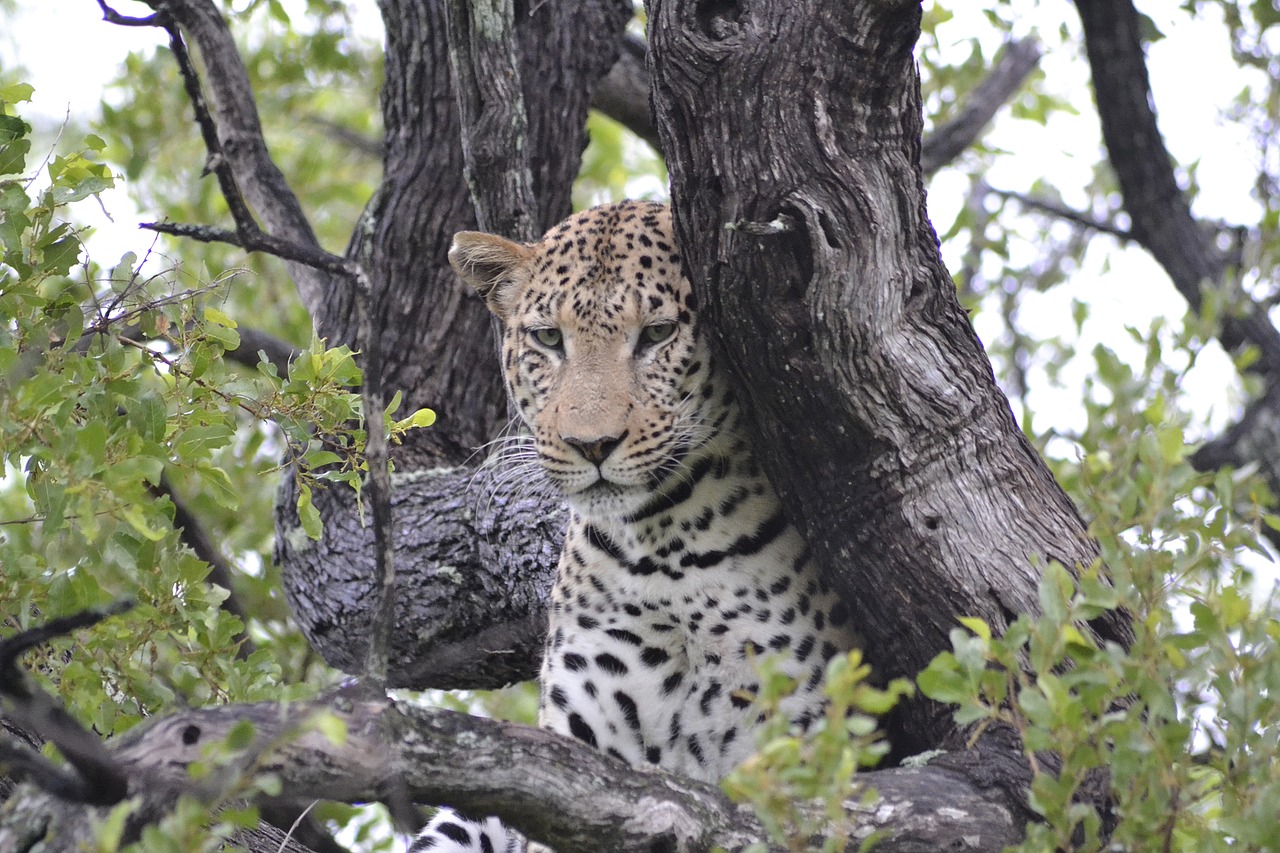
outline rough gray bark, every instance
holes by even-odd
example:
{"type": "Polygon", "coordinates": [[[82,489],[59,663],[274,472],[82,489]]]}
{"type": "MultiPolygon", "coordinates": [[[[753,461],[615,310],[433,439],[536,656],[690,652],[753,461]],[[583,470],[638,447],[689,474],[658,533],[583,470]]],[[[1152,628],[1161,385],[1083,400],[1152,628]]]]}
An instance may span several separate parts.
{"type": "MultiPolygon", "coordinates": [[[[1018,614],[1037,611],[1035,560],[1056,560],[1069,567],[1092,563],[1097,553],[1077,512],[1015,423],[938,253],[936,237],[925,213],[919,157],[922,121],[913,49],[919,30],[920,5],[904,0],[840,5],[771,2],[711,7],[679,0],[652,0],[648,9],[656,110],[671,174],[677,233],[702,307],[752,419],[765,466],[832,581],[846,595],[864,632],[870,662],[881,677],[912,676],[946,648],[957,616],[979,616],[1000,633],[1018,614]]],[[[888,734],[898,751],[934,748],[955,734],[949,711],[920,700],[905,707],[888,734]]],[[[1101,638],[1125,643],[1131,634],[1121,615],[1111,615],[1094,627],[1101,638]]]]}

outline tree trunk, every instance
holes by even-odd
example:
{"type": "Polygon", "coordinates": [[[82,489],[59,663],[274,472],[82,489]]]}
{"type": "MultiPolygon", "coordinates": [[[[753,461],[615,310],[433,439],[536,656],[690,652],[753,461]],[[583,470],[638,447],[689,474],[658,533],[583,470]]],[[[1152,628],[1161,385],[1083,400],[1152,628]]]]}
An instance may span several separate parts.
{"type": "MultiPolygon", "coordinates": [[[[920,4],[903,0],[832,5],[791,0],[711,7],[683,0],[650,0],[650,33],[656,112],[670,171],[678,237],[702,307],[745,403],[766,468],[831,579],[849,600],[864,633],[870,661],[881,677],[913,676],[945,648],[958,616],[979,616],[999,633],[1019,614],[1036,611],[1037,560],[1088,566],[1098,554],[1079,515],[1014,421],[940,257],[936,235],[926,215],[919,159],[922,119],[913,47],[919,33],[920,4]]],[[[921,701],[909,705],[890,733],[898,751],[938,747],[953,731],[949,712],[921,701]]],[[[1127,642],[1129,627],[1113,614],[1094,626],[1101,638],[1127,642]]]]}
{"type": "MultiPolygon", "coordinates": [[[[412,687],[492,687],[535,676],[563,521],[563,508],[542,489],[516,499],[467,465],[508,417],[489,313],[448,267],[446,254],[454,232],[477,227],[474,210],[463,175],[461,131],[451,80],[443,3],[432,0],[380,0],[386,27],[386,79],[382,99],[386,144],[383,180],[353,237],[348,256],[363,263],[376,290],[374,327],[382,336],[384,388],[403,391],[405,411],[431,406],[440,415],[435,427],[414,432],[394,454],[398,606],[390,676],[392,685],[412,687]]],[[[614,64],[631,6],[622,0],[532,3],[516,10],[533,185],[540,209],[526,213],[540,231],[571,212],[570,189],[586,142],[585,120],[593,86],[614,64]]],[[[315,497],[326,526],[322,540],[313,543],[301,533],[294,511],[293,483],[285,477],[277,507],[277,557],[293,612],[314,646],[333,666],[358,672],[375,598],[372,531],[362,524],[348,489],[331,489],[315,497]]],[[[321,337],[357,348],[355,306],[349,289],[336,285],[308,303],[321,337]]]]}

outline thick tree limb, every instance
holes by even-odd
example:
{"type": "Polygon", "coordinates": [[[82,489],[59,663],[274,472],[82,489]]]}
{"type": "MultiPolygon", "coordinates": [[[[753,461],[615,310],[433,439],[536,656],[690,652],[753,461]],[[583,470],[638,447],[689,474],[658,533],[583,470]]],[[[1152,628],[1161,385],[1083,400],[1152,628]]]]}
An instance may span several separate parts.
{"type": "MultiPolygon", "coordinates": [[[[847,600],[864,635],[867,657],[880,678],[912,677],[949,644],[957,616],[979,616],[999,634],[1018,614],[1037,612],[1037,560],[1088,566],[1097,554],[1078,513],[1016,425],[939,255],[935,233],[926,217],[919,160],[922,118],[912,49],[919,32],[920,7],[909,1],[845,4],[771,2],[711,7],[686,0],[651,0],[648,7],[655,107],[671,174],[677,233],[701,308],[752,420],[762,462],[834,586],[847,600]]],[[[900,753],[950,744],[959,750],[956,766],[972,779],[1005,765],[996,784],[1027,813],[1025,760],[1016,739],[985,754],[967,754],[949,711],[922,699],[907,704],[886,721],[890,741],[900,753]]],[[[1100,640],[1127,644],[1133,635],[1124,614],[1111,613],[1092,626],[1100,640]]]]}
{"type": "MultiPolygon", "coordinates": [[[[956,115],[924,137],[921,158],[923,173],[930,175],[951,162],[978,139],[999,110],[1010,100],[1037,65],[1042,54],[1039,43],[1033,37],[1010,42],[997,54],[987,75],[969,94],[956,115]]],[[[649,108],[649,78],[646,63],[647,45],[642,39],[628,35],[618,61],[602,80],[593,97],[592,106],[622,124],[657,150],[661,150],[659,136],[649,108]]]]}
{"type": "MultiPolygon", "coordinates": [[[[0,820],[0,849],[22,853],[37,846],[48,853],[79,850],[107,809],[127,796],[133,801],[120,842],[128,844],[171,810],[179,794],[192,795],[210,805],[247,797],[271,808],[326,798],[363,803],[403,792],[422,802],[446,801],[473,813],[495,814],[535,839],[553,840],[562,853],[681,851],[737,850],[766,839],[753,815],[729,803],[718,789],[658,771],[633,769],[577,741],[534,728],[348,694],[292,705],[270,703],[186,710],[139,726],[107,748],[65,714],[58,720],[36,710],[57,705],[40,691],[27,688],[13,664],[17,653],[51,634],[37,629],[10,639],[0,646],[1,692],[8,710],[37,725],[72,757],[75,783],[41,765],[28,774],[34,784],[17,790],[0,820]],[[234,750],[214,748],[245,721],[253,726],[248,745],[234,750]],[[264,798],[247,782],[266,773],[278,780],[279,792],[264,798]],[[339,719],[344,736],[335,740],[325,735],[324,718],[339,719]],[[192,778],[187,769],[194,762],[214,763],[210,773],[192,778]],[[96,808],[68,809],[67,799],[96,808]]],[[[890,775],[866,774],[850,789],[848,807],[856,819],[852,843],[889,829],[893,834],[878,850],[996,850],[1017,837],[1017,824],[1006,805],[943,768],[920,767],[890,775]],[[944,792],[947,820],[937,821],[944,792]]],[[[2,740],[0,755],[13,768],[16,750],[2,740]]],[[[59,634],[73,623],[63,619],[49,627],[59,634]]]]}
{"type": "Polygon", "coordinates": [[[965,102],[956,115],[924,137],[920,157],[922,171],[927,176],[951,162],[978,139],[999,110],[1011,99],[1037,65],[1042,54],[1038,41],[1031,37],[1007,43],[997,55],[987,76],[969,93],[965,102]]]}
{"type": "Polygon", "coordinates": [[[649,79],[646,63],[647,48],[643,40],[629,34],[622,42],[622,49],[618,60],[600,82],[593,95],[592,107],[625,126],[659,152],[660,143],[649,105],[649,79]]]}
{"type": "MultiPolygon", "coordinates": [[[[546,607],[565,521],[564,511],[544,488],[519,496],[501,489],[500,473],[487,468],[478,475],[461,467],[423,471],[395,476],[393,504],[401,524],[397,556],[401,571],[396,600],[398,626],[391,650],[391,685],[415,688],[489,688],[536,677],[546,622],[546,607]]],[[[324,525],[323,538],[313,542],[303,534],[296,519],[278,528],[277,558],[287,572],[307,569],[308,575],[293,578],[287,590],[294,610],[307,626],[312,645],[332,665],[347,672],[359,672],[374,593],[368,566],[373,534],[361,524],[354,510],[319,501],[324,525]]],[[[291,477],[286,478],[277,521],[292,517],[291,477]]]]}
{"type": "MultiPolygon", "coordinates": [[[[1096,553],[1078,514],[1016,425],[939,256],[934,232],[925,216],[918,159],[921,118],[912,48],[919,31],[919,7],[910,2],[849,4],[840,12],[780,2],[754,4],[739,15],[707,21],[685,0],[662,0],[649,6],[655,98],[671,171],[678,233],[696,290],[754,422],[760,455],[812,546],[857,614],[871,662],[884,677],[912,676],[949,645],[956,615],[980,616],[998,633],[1018,614],[1037,610],[1035,559],[1054,559],[1068,566],[1091,563],[1096,553]],[[777,222],[782,213],[798,224],[768,237],[744,234],[743,224],[777,222]]],[[[890,732],[899,748],[929,748],[945,740],[953,728],[949,715],[920,703],[890,732]]],[[[1118,618],[1095,627],[1105,639],[1127,640],[1128,627],[1118,618]]]]}

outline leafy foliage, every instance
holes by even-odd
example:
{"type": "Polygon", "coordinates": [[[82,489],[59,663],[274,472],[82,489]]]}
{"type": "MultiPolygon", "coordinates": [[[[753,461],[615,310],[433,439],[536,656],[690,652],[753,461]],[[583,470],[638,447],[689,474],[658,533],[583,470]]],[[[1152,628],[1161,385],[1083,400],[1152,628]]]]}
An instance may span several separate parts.
{"type": "Polygon", "coordinates": [[[1263,525],[1275,525],[1272,494],[1255,477],[1223,471],[1207,476],[1190,467],[1184,433],[1191,416],[1179,408],[1179,388],[1185,372],[1167,366],[1181,352],[1193,364],[1206,323],[1191,317],[1166,353],[1160,328],[1134,338],[1146,346],[1147,359],[1135,370],[1102,345],[1095,349],[1086,429],[1077,437],[1080,459],[1058,464],[1058,476],[1093,522],[1090,529],[1102,547],[1101,559],[1075,583],[1063,566],[1045,566],[1039,617],[1022,616],[999,638],[980,620],[963,619],[952,635],[953,650],[938,657],[918,679],[926,696],[956,705],[956,720],[981,727],[1000,721],[1020,731],[1036,773],[1031,799],[1045,823],[1032,826],[1022,850],[1067,849],[1083,829],[1086,850],[1108,849],[1099,836],[1100,816],[1074,800],[1076,792],[1101,770],[1110,770],[1119,821],[1112,842],[1122,849],[1269,850],[1280,844],[1273,818],[1280,801],[1273,760],[1280,723],[1280,616],[1270,595],[1259,596],[1253,572],[1271,558],[1260,537],[1263,525]],[[1130,651],[1097,642],[1084,626],[1104,610],[1120,607],[1132,613],[1138,638],[1130,651]]]}
{"type": "MultiPolygon", "coordinates": [[[[264,359],[253,372],[228,364],[223,355],[241,345],[235,322],[220,309],[236,276],[196,282],[180,267],[148,275],[131,252],[109,271],[81,261],[83,232],[68,219],[69,208],[110,187],[116,177],[97,157],[105,145],[91,134],[74,153],[48,155],[42,173],[28,173],[30,126],[11,111],[31,94],[28,85],[0,89],[0,345],[0,441],[5,469],[0,491],[0,595],[5,625],[13,629],[122,598],[136,599],[138,607],[79,636],[33,653],[27,662],[96,732],[120,733],[172,702],[199,704],[308,696],[333,677],[309,659],[302,638],[287,624],[274,582],[248,591],[255,619],[248,626],[221,605],[231,591],[208,583],[209,565],[190,551],[175,523],[176,503],[197,492],[233,517],[243,512],[242,497],[256,490],[245,485],[278,471],[281,452],[291,461],[303,495],[334,481],[358,487],[364,466],[358,370],[349,350],[313,341],[283,377],[264,359]]],[[[143,839],[143,849],[203,849],[224,834],[205,827],[208,810],[191,803],[143,839]]],[[[230,553],[251,581],[263,579],[261,550],[230,553]]],[[[390,410],[382,416],[393,433],[429,424],[434,416],[424,410],[393,424],[390,410]]],[[[318,520],[303,510],[305,532],[318,536],[318,520]]],[[[267,543],[266,531],[258,530],[258,549],[267,543]]]]}
{"type": "MultiPolygon", "coordinates": [[[[780,701],[794,691],[796,683],[779,672],[770,657],[761,661],[761,689],[755,704],[768,719],[759,736],[760,750],[722,782],[725,790],[734,800],[751,803],[774,841],[795,852],[814,849],[814,839],[821,838],[824,853],[846,850],[853,827],[843,804],[857,770],[875,765],[890,749],[877,729],[877,718],[890,711],[899,699],[915,692],[910,682],[899,679],[880,690],[866,682],[872,671],[858,650],[832,659],[827,667],[823,692],[828,700],[825,715],[802,734],[793,730],[786,715],[778,712],[780,701]]],[[[762,845],[747,852],[767,849],[762,845]]]]}

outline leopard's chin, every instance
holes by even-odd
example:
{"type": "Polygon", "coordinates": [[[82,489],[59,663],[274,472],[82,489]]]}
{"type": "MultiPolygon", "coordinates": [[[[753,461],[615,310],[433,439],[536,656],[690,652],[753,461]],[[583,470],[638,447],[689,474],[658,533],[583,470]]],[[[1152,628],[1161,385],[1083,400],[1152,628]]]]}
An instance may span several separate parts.
{"type": "Polygon", "coordinates": [[[600,478],[590,485],[566,496],[566,500],[578,515],[585,518],[600,519],[616,518],[624,516],[633,511],[644,502],[649,493],[648,489],[643,486],[638,486],[619,484],[600,478]]]}

